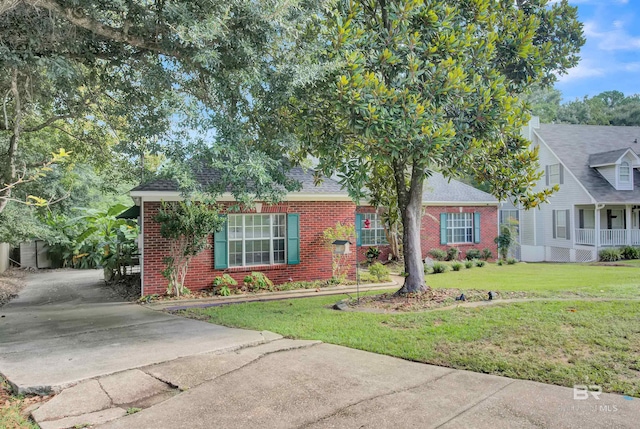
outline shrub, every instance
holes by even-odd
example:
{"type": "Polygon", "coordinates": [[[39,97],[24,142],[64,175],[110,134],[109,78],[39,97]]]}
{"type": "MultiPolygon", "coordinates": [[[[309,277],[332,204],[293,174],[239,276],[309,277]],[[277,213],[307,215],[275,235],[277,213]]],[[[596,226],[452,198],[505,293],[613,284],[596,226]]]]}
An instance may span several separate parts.
{"type": "Polygon", "coordinates": [[[377,262],[372,264],[369,268],[369,273],[373,276],[379,281],[381,281],[389,279],[389,276],[390,270],[385,266],[379,262],[377,262]]]}
{"type": "Polygon", "coordinates": [[[628,259],[626,260],[635,259],[640,259],[640,248],[636,247],[628,246],[626,246],[620,249],[622,259],[628,259]]]}
{"type": "Polygon", "coordinates": [[[482,254],[481,256],[485,261],[492,258],[493,256],[492,252],[489,248],[485,248],[482,250],[482,254]]]}
{"type": "Polygon", "coordinates": [[[368,262],[371,263],[376,259],[378,258],[381,252],[380,251],[377,247],[369,247],[365,254],[366,257],[368,262]]]}
{"type": "Polygon", "coordinates": [[[236,280],[232,278],[229,274],[225,274],[222,276],[216,276],[212,282],[214,295],[215,294],[223,296],[227,296],[231,295],[231,286],[235,287],[238,284],[236,280]]]}
{"type": "Polygon", "coordinates": [[[475,261],[475,266],[480,267],[484,267],[486,263],[486,261],[482,260],[475,260],[474,263],[475,261]]]}
{"type": "Polygon", "coordinates": [[[467,269],[473,268],[474,264],[473,261],[469,260],[466,260],[464,264],[467,269]]]}
{"type": "Polygon", "coordinates": [[[447,268],[448,267],[444,264],[440,262],[435,262],[432,267],[432,272],[433,274],[437,274],[446,272],[447,268]]]}
{"type": "Polygon", "coordinates": [[[508,265],[512,265],[517,263],[517,260],[514,258],[508,258],[507,261],[506,261],[508,265]]]}
{"type": "Polygon", "coordinates": [[[429,256],[438,261],[442,261],[446,259],[447,257],[447,252],[441,249],[435,248],[431,249],[428,253],[429,256]]]}
{"type": "Polygon", "coordinates": [[[481,255],[481,254],[480,250],[476,249],[468,249],[466,253],[466,258],[467,260],[480,259],[481,255]]]}
{"type": "Polygon", "coordinates": [[[460,252],[461,253],[459,249],[454,247],[452,247],[447,250],[447,260],[450,261],[458,260],[460,256],[460,252]]]}
{"type": "Polygon", "coordinates": [[[622,257],[621,253],[619,249],[612,248],[608,248],[606,249],[602,249],[599,253],[599,257],[600,261],[608,262],[612,262],[620,260],[622,257]]]}
{"type": "Polygon", "coordinates": [[[254,292],[262,290],[266,290],[273,291],[273,283],[267,276],[260,272],[253,272],[249,275],[245,276],[244,281],[244,285],[254,292]]]}
{"type": "Polygon", "coordinates": [[[498,266],[502,266],[503,265],[503,261],[502,259],[498,259],[496,263],[498,266]]]}
{"type": "Polygon", "coordinates": [[[464,265],[460,262],[456,261],[451,264],[451,267],[454,272],[455,271],[460,271],[460,270],[463,266],[464,265]]]}
{"type": "Polygon", "coordinates": [[[216,290],[216,294],[220,295],[221,296],[229,296],[231,295],[231,291],[229,287],[225,285],[216,290]]]}

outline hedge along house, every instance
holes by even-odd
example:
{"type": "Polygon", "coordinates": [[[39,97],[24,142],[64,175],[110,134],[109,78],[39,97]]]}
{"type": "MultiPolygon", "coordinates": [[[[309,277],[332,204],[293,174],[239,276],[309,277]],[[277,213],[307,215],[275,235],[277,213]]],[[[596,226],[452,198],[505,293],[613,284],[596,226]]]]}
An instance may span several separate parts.
{"type": "MultiPolygon", "coordinates": [[[[277,284],[293,281],[302,281],[332,278],[331,251],[323,241],[323,231],[337,223],[353,223],[356,206],[337,182],[327,178],[319,186],[314,185],[313,172],[294,167],[288,175],[302,184],[300,191],[287,194],[282,202],[272,205],[257,203],[252,211],[227,212],[227,220],[222,231],[212,234],[209,248],[193,259],[184,284],[191,290],[211,289],[214,277],[229,273],[240,285],[245,276],[255,271],[261,272],[277,284]]],[[[177,201],[182,199],[176,181],[161,179],[136,187],[130,193],[136,205],[140,206],[141,232],[139,242],[141,257],[141,273],[142,295],[161,294],[166,291],[167,281],[162,275],[168,242],[160,234],[160,226],[152,219],[157,213],[162,201],[177,201]]],[[[197,180],[205,185],[215,179],[215,173],[210,171],[198,175],[197,180]]],[[[224,194],[217,201],[225,207],[234,206],[234,200],[230,194],[224,194]]],[[[355,254],[349,257],[351,269],[348,276],[355,278],[355,254]]]]}
{"type": "MultiPolygon", "coordinates": [[[[436,248],[444,250],[454,247],[459,249],[463,258],[470,249],[490,249],[493,255],[497,257],[497,246],[494,240],[498,234],[498,200],[489,194],[456,180],[449,180],[435,171],[426,181],[423,192],[423,214],[421,224],[421,243],[422,259],[426,258],[430,250],[436,248]]],[[[380,251],[380,259],[387,260],[390,250],[382,222],[382,215],[372,207],[359,207],[356,217],[357,243],[361,248],[359,258],[364,258],[368,248],[376,246],[380,251]]]]}
{"type": "MultiPolygon", "coordinates": [[[[332,277],[332,254],[323,239],[323,231],[339,222],[356,225],[357,243],[361,262],[368,247],[377,246],[381,251],[380,259],[386,258],[389,252],[386,237],[380,216],[374,208],[369,206],[357,207],[337,181],[327,178],[317,186],[314,185],[313,172],[294,167],[288,175],[302,184],[302,190],[287,194],[282,202],[272,205],[257,203],[252,211],[228,212],[224,228],[210,237],[210,247],[192,260],[185,283],[190,290],[211,289],[214,277],[228,274],[241,284],[246,275],[254,271],[260,271],[277,284],[293,281],[326,280],[332,277]]],[[[429,250],[436,247],[446,249],[457,246],[464,252],[472,248],[489,248],[496,254],[494,239],[497,234],[497,202],[492,196],[455,180],[449,181],[435,172],[424,189],[424,215],[422,221],[422,258],[426,257],[429,250]]],[[[161,294],[166,291],[167,281],[162,275],[168,242],[160,234],[160,227],[153,219],[163,201],[178,201],[182,199],[176,181],[161,179],[134,188],[130,194],[140,211],[140,227],[139,248],[140,252],[142,295],[161,294]]],[[[215,179],[215,173],[209,172],[196,176],[203,185],[215,179]]],[[[350,265],[349,278],[354,279],[356,258],[354,252],[347,258],[350,265]]],[[[229,193],[217,200],[225,207],[234,206],[234,200],[229,193]]]]}

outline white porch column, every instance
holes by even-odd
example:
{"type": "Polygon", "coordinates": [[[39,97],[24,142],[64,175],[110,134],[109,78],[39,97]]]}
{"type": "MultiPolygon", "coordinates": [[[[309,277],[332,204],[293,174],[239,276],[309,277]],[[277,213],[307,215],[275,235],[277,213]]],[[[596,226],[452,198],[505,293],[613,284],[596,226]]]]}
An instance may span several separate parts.
{"type": "Polygon", "coordinates": [[[632,242],[632,215],[631,210],[632,212],[632,206],[628,204],[625,207],[625,226],[626,224],[625,232],[626,244],[631,246],[632,242]]]}
{"type": "Polygon", "coordinates": [[[595,235],[594,239],[594,243],[596,251],[596,255],[598,254],[598,250],[600,246],[600,236],[601,238],[600,229],[600,208],[598,204],[595,204],[595,220],[594,235],[595,235]]]}

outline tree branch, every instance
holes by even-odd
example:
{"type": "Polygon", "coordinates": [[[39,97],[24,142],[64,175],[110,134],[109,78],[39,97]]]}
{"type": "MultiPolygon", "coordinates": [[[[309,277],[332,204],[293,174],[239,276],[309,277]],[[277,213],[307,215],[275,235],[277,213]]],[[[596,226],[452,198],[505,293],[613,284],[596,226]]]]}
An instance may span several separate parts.
{"type": "MultiPolygon", "coordinates": [[[[155,41],[151,42],[141,36],[131,35],[127,29],[116,28],[102,23],[75,9],[68,8],[64,7],[54,0],[22,0],[27,4],[35,8],[43,8],[55,13],[68,20],[71,24],[89,31],[94,34],[113,41],[127,44],[131,46],[177,58],[181,58],[183,55],[179,50],[171,49],[167,49],[159,45],[155,40],[157,40],[157,34],[149,35],[155,41]]],[[[3,7],[0,5],[0,15],[3,11],[3,7]]]]}
{"type": "Polygon", "coordinates": [[[42,123],[34,127],[29,128],[25,128],[21,131],[26,132],[34,132],[39,131],[51,125],[55,122],[59,120],[70,118],[73,116],[71,114],[67,114],[65,115],[58,115],[51,117],[42,123]]]}

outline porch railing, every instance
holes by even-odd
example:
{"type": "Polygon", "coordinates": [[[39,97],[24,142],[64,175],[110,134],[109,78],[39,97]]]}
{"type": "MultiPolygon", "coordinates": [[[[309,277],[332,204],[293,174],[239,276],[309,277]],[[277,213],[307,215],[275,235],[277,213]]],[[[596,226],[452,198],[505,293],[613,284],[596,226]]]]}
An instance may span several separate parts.
{"type": "Polygon", "coordinates": [[[576,244],[589,245],[595,245],[595,229],[589,229],[579,228],[581,229],[576,229],[575,234],[576,240],[576,244]]]}
{"type": "Polygon", "coordinates": [[[627,231],[623,229],[606,229],[600,231],[600,246],[622,246],[627,244],[626,233],[627,231]]]}
{"type": "MultiPolygon", "coordinates": [[[[624,246],[628,244],[627,239],[627,234],[630,233],[631,245],[637,246],[640,245],[640,229],[624,230],[626,229],[606,229],[604,230],[600,230],[600,246],[624,246]]],[[[582,245],[595,245],[595,229],[581,228],[575,230],[575,243],[582,245]]]]}

